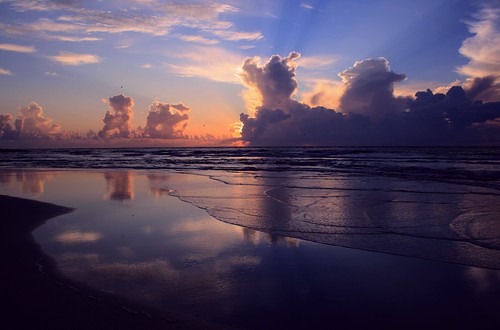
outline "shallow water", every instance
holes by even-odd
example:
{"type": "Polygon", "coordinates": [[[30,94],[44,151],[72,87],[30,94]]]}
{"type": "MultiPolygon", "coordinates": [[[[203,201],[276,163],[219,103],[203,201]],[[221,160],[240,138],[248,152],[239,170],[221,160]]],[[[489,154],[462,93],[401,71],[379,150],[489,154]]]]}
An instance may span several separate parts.
{"type": "Polygon", "coordinates": [[[225,326],[240,328],[297,328],[323,325],[327,322],[339,326],[368,325],[373,322],[390,326],[421,327],[431,324],[483,325],[499,321],[496,307],[500,305],[499,234],[496,190],[490,187],[373,176],[344,176],[311,172],[194,171],[170,172],[163,170],[5,170],[0,170],[0,193],[36,199],[76,208],[75,212],[53,219],[35,231],[35,238],[66,275],[101,290],[108,291],[170,310],[175,310],[225,326]]]}

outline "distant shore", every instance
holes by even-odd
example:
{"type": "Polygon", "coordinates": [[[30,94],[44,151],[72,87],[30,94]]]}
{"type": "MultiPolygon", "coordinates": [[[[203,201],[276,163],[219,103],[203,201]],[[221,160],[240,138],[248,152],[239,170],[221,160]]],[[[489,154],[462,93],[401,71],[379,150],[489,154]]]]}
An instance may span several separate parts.
{"type": "Polygon", "coordinates": [[[146,306],[90,288],[62,276],[57,270],[53,260],[45,254],[33,238],[31,232],[48,220],[72,211],[72,209],[47,203],[0,195],[0,208],[2,215],[2,229],[0,233],[0,244],[2,252],[1,292],[5,306],[2,311],[2,325],[10,324],[8,329],[198,329],[215,328],[210,325],[178,315],[167,315],[150,306],[146,306]]]}

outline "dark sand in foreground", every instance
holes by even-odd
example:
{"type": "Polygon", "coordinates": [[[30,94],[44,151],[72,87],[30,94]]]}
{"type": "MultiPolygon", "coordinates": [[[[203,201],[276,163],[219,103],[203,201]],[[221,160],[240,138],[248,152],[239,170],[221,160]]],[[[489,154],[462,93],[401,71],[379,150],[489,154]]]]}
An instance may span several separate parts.
{"type": "Polygon", "coordinates": [[[2,217],[2,229],[0,233],[0,244],[2,253],[1,290],[4,307],[2,311],[2,327],[9,324],[9,329],[186,329],[214,328],[207,324],[198,322],[179,315],[167,315],[149,306],[145,306],[102,292],[88,288],[81,284],[70,280],[58,273],[52,259],[46,256],[30,233],[49,219],[72,211],[72,209],[47,203],[0,195],[0,202],[2,217]]]}

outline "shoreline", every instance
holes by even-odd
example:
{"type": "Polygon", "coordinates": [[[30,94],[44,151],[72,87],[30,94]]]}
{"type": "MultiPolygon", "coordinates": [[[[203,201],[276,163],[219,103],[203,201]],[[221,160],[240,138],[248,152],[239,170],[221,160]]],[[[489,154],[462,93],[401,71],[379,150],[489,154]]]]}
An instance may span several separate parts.
{"type": "Polygon", "coordinates": [[[5,252],[2,257],[4,266],[0,276],[2,288],[1,292],[6,305],[3,324],[10,324],[11,329],[39,328],[44,329],[190,329],[204,329],[217,328],[212,325],[180,315],[166,315],[160,310],[134,302],[118,296],[87,287],[83,284],[67,278],[59,273],[53,260],[45,254],[32,235],[32,231],[50,219],[73,211],[73,209],[52,204],[4,195],[0,195],[3,217],[3,229],[0,233],[0,247],[5,252]]]}

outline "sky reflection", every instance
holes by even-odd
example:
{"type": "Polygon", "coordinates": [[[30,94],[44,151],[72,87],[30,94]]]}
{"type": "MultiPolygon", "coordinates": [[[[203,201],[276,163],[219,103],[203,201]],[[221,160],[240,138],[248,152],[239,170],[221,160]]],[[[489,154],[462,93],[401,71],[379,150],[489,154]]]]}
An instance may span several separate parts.
{"type": "MultiPolygon", "coordinates": [[[[167,309],[174,309],[229,327],[261,328],[280,327],[315,327],[335,319],[337,325],[364,325],[374,321],[391,320],[393,325],[402,325],[418,311],[420,317],[414,324],[422,326],[436,320],[454,320],[458,323],[472,321],[481,313],[493,319],[500,300],[500,272],[496,270],[443,263],[319,244],[267,231],[233,225],[216,220],[200,207],[223,216],[229,222],[249,218],[265,228],[272,226],[294,230],[298,218],[305,218],[325,225],[328,211],[338,226],[349,225],[362,215],[361,207],[367,208],[369,215],[382,222],[405,212],[408,226],[419,217],[431,214],[439,215],[439,204],[431,204],[426,208],[411,208],[412,203],[392,204],[390,208],[384,208],[381,198],[370,199],[362,192],[350,192],[356,199],[348,200],[346,191],[326,192],[317,190],[299,190],[302,179],[294,176],[261,178],[253,175],[237,175],[219,178],[215,181],[205,176],[143,171],[53,171],[38,199],[75,208],[74,212],[51,220],[35,231],[34,236],[65,275],[107,292],[111,292],[167,309]],[[311,218],[306,209],[314,204],[319,218],[311,218]],[[468,312],[458,316],[456,311],[464,309],[468,312]],[[168,193],[181,194],[178,199],[168,193]]],[[[1,192],[30,198],[31,194],[21,188],[25,183],[16,178],[38,182],[46,174],[23,175],[23,171],[1,172],[1,192]]],[[[338,187],[346,187],[349,183],[338,181],[338,187]]],[[[324,181],[321,189],[332,183],[324,181]]]]}

